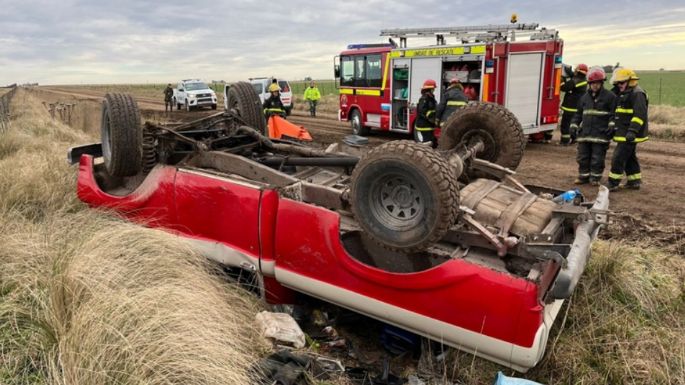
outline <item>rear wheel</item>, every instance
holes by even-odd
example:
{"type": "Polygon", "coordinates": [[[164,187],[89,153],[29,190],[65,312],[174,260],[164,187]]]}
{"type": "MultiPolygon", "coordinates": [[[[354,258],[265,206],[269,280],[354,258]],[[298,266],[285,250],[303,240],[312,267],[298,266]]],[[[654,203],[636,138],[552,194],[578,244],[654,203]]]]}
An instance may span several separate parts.
{"type": "Polygon", "coordinates": [[[142,168],[142,148],[143,138],[140,114],[137,104],[131,95],[120,93],[107,93],[103,105],[101,123],[101,129],[102,149],[105,167],[109,174],[115,176],[135,176],[142,168]]]}
{"type": "Polygon", "coordinates": [[[384,247],[393,250],[406,253],[420,251],[440,240],[451,226],[456,222],[459,211],[459,192],[453,169],[439,153],[425,145],[406,140],[389,142],[370,150],[360,161],[353,171],[351,183],[351,196],[352,210],[357,220],[368,236],[384,247]]]}
{"type": "MultiPolygon", "coordinates": [[[[522,127],[515,115],[500,104],[477,102],[471,103],[453,113],[445,123],[438,145],[438,150],[450,150],[462,145],[468,145],[480,140],[485,145],[485,149],[479,153],[477,157],[513,170],[517,168],[521,161],[526,143],[522,127]]],[[[480,176],[474,173],[469,177],[476,177],[480,176]]]]}
{"type": "Polygon", "coordinates": [[[369,135],[370,131],[369,127],[364,127],[362,121],[361,113],[355,109],[350,114],[350,121],[353,133],[356,135],[365,136],[369,135]]]}
{"type": "Polygon", "coordinates": [[[262,110],[262,106],[259,97],[250,83],[244,82],[239,82],[232,85],[229,89],[227,95],[227,110],[230,111],[232,110],[241,117],[244,122],[264,135],[266,130],[266,121],[262,110]]]}

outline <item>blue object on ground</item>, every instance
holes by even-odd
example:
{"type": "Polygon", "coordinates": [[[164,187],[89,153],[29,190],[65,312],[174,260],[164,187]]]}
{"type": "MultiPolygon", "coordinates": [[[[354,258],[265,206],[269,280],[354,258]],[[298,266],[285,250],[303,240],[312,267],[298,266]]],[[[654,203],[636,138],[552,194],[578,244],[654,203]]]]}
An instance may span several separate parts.
{"type": "Polygon", "coordinates": [[[524,379],[517,378],[505,376],[500,370],[497,375],[497,376],[493,385],[542,385],[540,383],[524,379]]]}

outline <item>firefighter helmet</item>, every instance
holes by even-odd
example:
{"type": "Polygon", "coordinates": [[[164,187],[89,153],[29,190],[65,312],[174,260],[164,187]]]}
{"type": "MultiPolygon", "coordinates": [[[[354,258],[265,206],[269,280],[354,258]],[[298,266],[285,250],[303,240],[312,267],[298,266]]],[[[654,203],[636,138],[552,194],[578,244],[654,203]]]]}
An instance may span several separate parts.
{"type": "Polygon", "coordinates": [[[600,82],[602,82],[606,80],[606,75],[604,71],[601,67],[593,67],[589,72],[587,78],[587,80],[589,83],[602,81],[600,82]]]}
{"type": "Polygon", "coordinates": [[[612,76],[612,83],[615,84],[623,82],[629,82],[629,87],[633,87],[637,85],[637,81],[639,78],[635,72],[631,69],[627,68],[621,68],[616,70],[615,70],[612,76]]]}
{"type": "Polygon", "coordinates": [[[281,89],[277,83],[273,83],[268,87],[268,91],[271,92],[280,92],[281,89]]]}
{"type": "Polygon", "coordinates": [[[424,81],[424,82],[421,89],[423,90],[428,89],[435,89],[437,85],[436,86],[436,81],[431,79],[428,79],[424,81]]]}
{"type": "Polygon", "coordinates": [[[585,64],[581,63],[576,66],[575,72],[579,72],[585,74],[589,73],[588,72],[588,66],[585,64]]]}

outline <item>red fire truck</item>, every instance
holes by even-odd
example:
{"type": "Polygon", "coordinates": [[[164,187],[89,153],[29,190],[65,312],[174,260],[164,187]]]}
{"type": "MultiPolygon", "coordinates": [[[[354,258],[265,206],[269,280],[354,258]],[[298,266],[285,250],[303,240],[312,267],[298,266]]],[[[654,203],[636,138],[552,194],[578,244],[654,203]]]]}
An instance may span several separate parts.
{"type": "Polygon", "coordinates": [[[419,99],[421,86],[426,79],[435,79],[440,86],[434,91],[437,101],[453,77],[459,78],[470,99],[496,103],[505,106],[517,116],[526,134],[541,138],[544,131],[553,131],[558,120],[563,41],[556,30],[542,28],[537,24],[509,24],[446,28],[402,29],[381,30],[381,36],[389,37],[390,44],[352,44],[336,58],[335,72],[339,87],[340,99],[339,120],[350,121],[354,134],[366,135],[372,130],[412,133],[416,106],[419,99]],[[437,45],[407,47],[407,38],[435,37],[437,45]],[[448,39],[457,40],[453,45],[448,39]]]}

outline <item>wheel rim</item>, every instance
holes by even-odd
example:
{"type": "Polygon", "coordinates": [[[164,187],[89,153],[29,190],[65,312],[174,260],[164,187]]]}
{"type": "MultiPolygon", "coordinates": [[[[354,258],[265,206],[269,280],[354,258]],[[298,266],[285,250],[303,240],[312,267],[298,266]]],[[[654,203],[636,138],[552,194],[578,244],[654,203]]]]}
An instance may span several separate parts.
{"type": "Polygon", "coordinates": [[[361,127],[361,120],[359,114],[355,112],[352,117],[351,122],[352,127],[354,135],[355,134],[359,134],[361,127]]]}
{"type": "Polygon", "coordinates": [[[104,116],[102,120],[103,123],[101,135],[102,143],[102,148],[103,156],[105,163],[108,168],[111,161],[111,125],[109,113],[106,110],[103,112],[104,116]]]}
{"type": "Polygon", "coordinates": [[[391,174],[379,179],[371,188],[370,205],[371,210],[375,217],[388,228],[401,230],[413,227],[420,223],[422,219],[424,210],[424,203],[418,188],[413,180],[405,175],[397,174],[391,174]]]}
{"type": "Polygon", "coordinates": [[[461,141],[466,147],[479,141],[481,141],[484,145],[484,149],[478,154],[478,158],[486,160],[491,162],[495,162],[499,153],[499,147],[495,139],[488,131],[481,129],[473,129],[465,133],[462,138],[461,141]]]}

